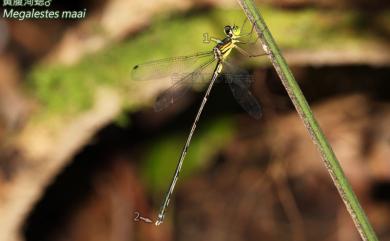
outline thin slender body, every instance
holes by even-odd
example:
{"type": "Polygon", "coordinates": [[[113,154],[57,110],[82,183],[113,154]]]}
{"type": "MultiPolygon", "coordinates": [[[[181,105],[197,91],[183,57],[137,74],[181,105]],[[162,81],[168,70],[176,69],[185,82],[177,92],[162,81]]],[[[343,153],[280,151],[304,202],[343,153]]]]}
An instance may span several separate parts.
{"type": "Polygon", "coordinates": [[[180,173],[184,159],[186,155],[194,132],[204,107],[207,101],[210,94],[212,88],[216,80],[222,69],[222,64],[218,62],[214,72],[213,76],[199,108],[187,139],[182,151],[172,180],[168,191],[165,197],[162,205],[160,209],[156,223],[155,223],[158,227],[163,221],[166,209],[168,207],[170,200],[172,194],[180,173]]]}
{"type": "Polygon", "coordinates": [[[206,68],[212,64],[216,63],[210,83],[206,91],[197,113],[189,134],[183,148],[180,156],[172,179],[161,206],[159,212],[155,225],[159,225],[163,222],[166,210],[169,204],[186,155],[192,138],[203,110],[213,87],[223,68],[225,68],[231,73],[225,76],[233,95],[240,105],[255,119],[259,119],[261,115],[261,109],[255,97],[250,93],[249,88],[251,81],[249,74],[244,70],[230,64],[226,60],[233,49],[236,49],[242,54],[248,57],[255,57],[264,55],[265,54],[255,55],[250,55],[244,50],[240,48],[237,44],[247,44],[239,40],[242,37],[251,35],[253,31],[253,27],[249,33],[241,34],[241,29],[237,26],[228,26],[223,27],[226,37],[222,40],[211,38],[216,44],[212,51],[202,52],[187,56],[180,56],[152,61],[133,66],[132,76],[134,80],[144,80],[170,76],[177,73],[185,73],[182,77],[175,81],[173,85],[162,93],[156,100],[155,107],[155,111],[160,111],[176,101],[190,88],[192,84],[200,78],[201,74],[206,68]],[[183,71],[185,67],[191,67],[195,65],[195,69],[189,73],[183,71]]]}
{"type": "Polygon", "coordinates": [[[223,67],[222,63],[227,57],[230,53],[233,48],[237,47],[235,43],[239,42],[238,38],[241,37],[239,28],[236,26],[225,26],[224,30],[227,36],[224,40],[212,39],[212,40],[218,43],[213,49],[215,59],[217,60],[217,64],[213,73],[213,75],[209,85],[206,91],[193,123],[185,144],[183,148],[178,162],[176,168],[174,175],[159,212],[157,219],[155,223],[156,226],[160,225],[163,221],[165,215],[166,209],[168,206],[182,167],[183,162],[186,155],[194,132],[202,112],[210,94],[212,88],[216,80],[221,72],[223,67]]]}

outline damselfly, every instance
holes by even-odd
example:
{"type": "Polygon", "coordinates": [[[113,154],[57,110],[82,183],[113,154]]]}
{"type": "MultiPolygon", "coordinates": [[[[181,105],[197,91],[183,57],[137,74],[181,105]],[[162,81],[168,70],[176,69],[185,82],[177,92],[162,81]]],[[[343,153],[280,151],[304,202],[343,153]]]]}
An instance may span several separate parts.
{"type": "Polygon", "coordinates": [[[253,27],[249,33],[241,34],[241,28],[235,25],[226,25],[223,30],[226,36],[223,40],[211,38],[216,44],[212,51],[197,53],[193,55],[176,57],[153,61],[134,66],[132,71],[133,79],[137,80],[159,78],[165,76],[175,76],[176,82],[167,90],[162,93],[157,99],[155,105],[155,109],[159,111],[176,101],[195,83],[205,76],[203,74],[208,67],[214,66],[211,79],[193,123],[177,164],[175,172],[160,209],[155,225],[159,225],[163,222],[166,210],[180,173],[182,165],[202,111],[207,101],[212,88],[224,68],[228,73],[224,75],[225,79],[229,84],[232,91],[233,95],[240,105],[254,118],[259,119],[261,115],[261,108],[254,96],[250,93],[249,89],[251,82],[250,75],[244,70],[240,69],[225,61],[233,49],[237,49],[242,54],[248,57],[256,57],[266,54],[254,55],[250,55],[238,45],[247,43],[242,41],[243,37],[252,35],[253,27]],[[187,73],[182,71],[189,66],[193,67],[194,71],[187,73]]]}

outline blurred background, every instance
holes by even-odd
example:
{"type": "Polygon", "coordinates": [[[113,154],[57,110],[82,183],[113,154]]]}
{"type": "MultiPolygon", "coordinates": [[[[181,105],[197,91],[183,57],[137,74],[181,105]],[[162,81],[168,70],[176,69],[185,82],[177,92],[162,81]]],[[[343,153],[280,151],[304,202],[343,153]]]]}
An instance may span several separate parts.
{"type": "MultiPolygon", "coordinates": [[[[263,117],[259,120],[252,119],[235,101],[227,85],[218,83],[213,90],[198,126],[164,223],[160,226],[134,221],[136,211],[154,221],[202,96],[202,89],[195,90],[162,112],[153,112],[154,99],[170,84],[155,80],[137,82],[131,79],[130,71],[135,64],[155,59],[189,54],[210,49],[214,46],[203,42],[204,34],[223,38],[223,25],[243,23],[245,17],[235,0],[131,0],[65,1],[55,0],[49,9],[64,10],[87,10],[87,18],[79,20],[14,20],[0,19],[0,241],[103,241],[146,240],[157,241],[180,240],[233,240],[352,241],[360,238],[320,158],[267,57],[249,61],[236,55],[231,57],[254,76],[252,91],[263,107],[263,117]]],[[[375,0],[264,0],[256,2],[263,15],[342,165],[380,240],[390,240],[390,2],[375,0]]],[[[249,52],[261,51],[259,47],[250,47],[249,52]]]]}

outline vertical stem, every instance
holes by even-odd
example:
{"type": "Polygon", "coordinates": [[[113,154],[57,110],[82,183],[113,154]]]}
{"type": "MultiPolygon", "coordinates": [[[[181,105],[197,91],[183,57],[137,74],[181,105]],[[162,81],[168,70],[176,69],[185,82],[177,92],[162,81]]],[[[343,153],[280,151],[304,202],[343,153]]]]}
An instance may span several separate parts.
{"type": "Polygon", "coordinates": [[[346,177],[331,147],[316,120],[290,69],[275,42],[264,20],[254,4],[252,0],[238,0],[248,18],[254,25],[257,33],[262,43],[263,48],[270,58],[287,92],[312,139],[319,151],[322,159],[334,183],[338,190],[340,195],[346,206],[348,211],[354,222],[357,229],[363,240],[373,241],[377,241],[377,238],[346,177]]]}

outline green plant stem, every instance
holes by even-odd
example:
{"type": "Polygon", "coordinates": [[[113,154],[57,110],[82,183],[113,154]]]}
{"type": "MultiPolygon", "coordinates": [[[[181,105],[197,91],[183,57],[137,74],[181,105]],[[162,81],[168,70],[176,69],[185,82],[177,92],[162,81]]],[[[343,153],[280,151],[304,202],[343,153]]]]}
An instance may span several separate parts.
{"type": "Polygon", "coordinates": [[[252,0],[238,0],[248,18],[254,25],[257,33],[262,43],[263,48],[270,58],[274,67],[276,70],[293,103],[312,139],[319,151],[327,169],[331,176],[334,183],[338,190],[340,195],[346,206],[348,211],[354,222],[356,227],[360,234],[363,240],[376,241],[377,238],[347,179],[331,147],[316,120],[309,106],[292,73],[274,40],[260,13],[257,9],[252,0]]]}

